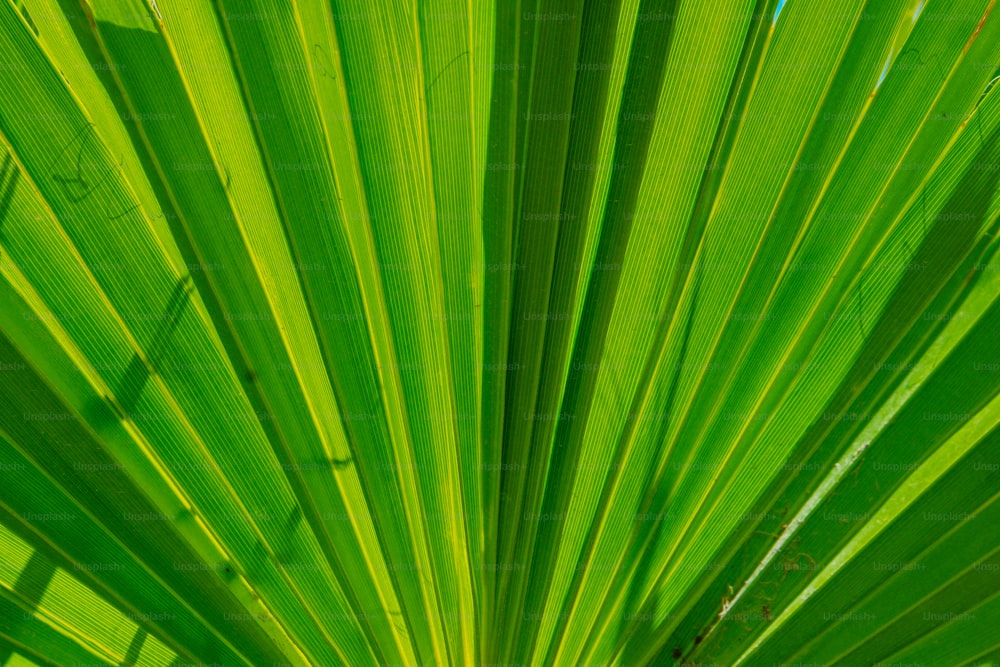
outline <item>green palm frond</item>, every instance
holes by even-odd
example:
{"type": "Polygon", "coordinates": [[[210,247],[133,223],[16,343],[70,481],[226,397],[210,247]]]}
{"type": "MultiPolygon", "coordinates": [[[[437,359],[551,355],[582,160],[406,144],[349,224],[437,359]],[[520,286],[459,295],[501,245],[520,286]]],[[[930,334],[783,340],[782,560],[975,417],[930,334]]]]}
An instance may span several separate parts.
{"type": "Polygon", "coordinates": [[[993,0],[732,0],[502,0],[498,2],[367,0],[0,0],[0,665],[122,665],[1000,665],[1000,244],[1000,14],[993,0]]]}

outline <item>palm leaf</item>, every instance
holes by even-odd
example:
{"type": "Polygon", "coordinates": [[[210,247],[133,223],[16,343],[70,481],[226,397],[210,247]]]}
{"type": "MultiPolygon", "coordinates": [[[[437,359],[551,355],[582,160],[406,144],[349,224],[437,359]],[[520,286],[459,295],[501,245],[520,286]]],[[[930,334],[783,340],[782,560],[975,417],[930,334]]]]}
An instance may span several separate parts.
{"type": "Polygon", "coordinates": [[[833,3],[667,0],[463,2],[0,0],[0,664],[876,664],[998,664],[998,620],[1000,376],[1000,248],[995,241],[1000,211],[1000,22],[994,0],[843,0],[833,3]]]}

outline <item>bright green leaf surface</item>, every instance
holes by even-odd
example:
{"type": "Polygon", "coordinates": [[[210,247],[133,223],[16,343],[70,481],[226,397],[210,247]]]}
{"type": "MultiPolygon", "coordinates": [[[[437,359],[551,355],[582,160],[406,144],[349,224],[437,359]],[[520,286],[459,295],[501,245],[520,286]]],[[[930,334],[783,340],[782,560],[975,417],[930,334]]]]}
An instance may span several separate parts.
{"type": "Polygon", "coordinates": [[[0,0],[0,665],[86,665],[1000,665],[1000,244],[1000,14],[993,0],[731,0],[369,0],[0,0]]]}

